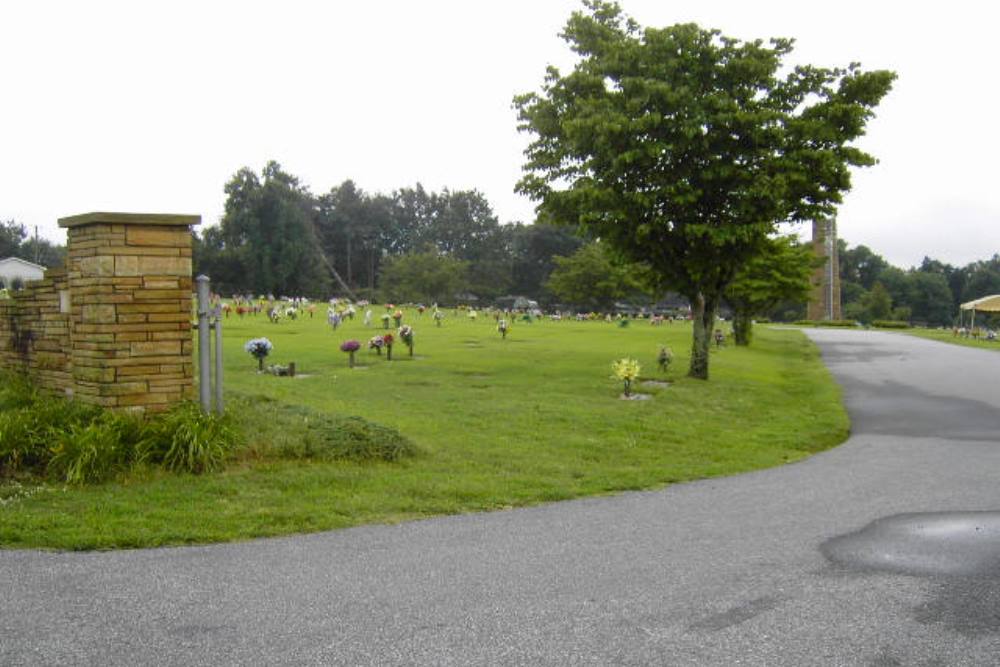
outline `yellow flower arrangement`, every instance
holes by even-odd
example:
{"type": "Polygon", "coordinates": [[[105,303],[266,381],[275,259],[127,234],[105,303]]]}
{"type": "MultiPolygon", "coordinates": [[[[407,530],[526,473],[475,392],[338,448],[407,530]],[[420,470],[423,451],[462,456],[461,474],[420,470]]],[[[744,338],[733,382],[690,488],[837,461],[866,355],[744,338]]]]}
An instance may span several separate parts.
{"type": "Polygon", "coordinates": [[[641,371],[641,367],[638,361],[634,359],[625,357],[612,363],[613,377],[624,383],[624,390],[625,396],[630,396],[631,392],[631,385],[634,380],[639,377],[641,371]]]}

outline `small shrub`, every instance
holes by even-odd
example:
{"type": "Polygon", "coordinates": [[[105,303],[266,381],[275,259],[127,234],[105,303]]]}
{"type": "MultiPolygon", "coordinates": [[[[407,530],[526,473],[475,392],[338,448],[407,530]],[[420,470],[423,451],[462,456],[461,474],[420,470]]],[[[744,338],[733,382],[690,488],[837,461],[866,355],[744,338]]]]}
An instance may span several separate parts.
{"type": "Polygon", "coordinates": [[[48,466],[49,473],[68,483],[75,484],[94,483],[107,480],[115,474],[126,471],[136,460],[136,453],[142,451],[144,441],[148,436],[148,426],[140,417],[127,414],[104,412],[88,423],[78,423],[62,432],[56,440],[48,466]]]}
{"type": "Polygon", "coordinates": [[[833,327],[854,328],[858,327],[858,323],[853,320],[796,320],[794,324],[807,326],[824,327],[833,327]]]}
{"type": "Polygon", "coordinates": [[[0,413],[0,473],[7,475],[27,471],[45,471],[60,440],[66,432],[90,423],[101,414],[100,408],[83,404],[76,401],[54,398],[34,389],[22,387],[4,393],[12,406],[0,413]]]}
{"type": "Polygon", "coordinates": [[[877,328],[894,329],[906,329],[911,327],[910,322],[894,320],[876,320],[872,322],[872,326],[877,328]]]}
{"type": "Polygon", "coordinates": [[[169,470],[196,474],[218,470],[240,441],[239,435],[228,415],[221,416],[203,413],[197,404],[185,403],[149,423],[150,437],[143,442],[142,459],[152,463],[160,464],[169,470]]]}
{"type": "Polygon", "coordinates": [[[348,417],[323,413],[307,408],[282,404],[263,396],[251,399],[237,399],[235,412],[247,415],[242,425],[249,437],[251,449],[261,457],[285,459],[380,461],[392,462],[416,454],[418,450],[412,441],[395,429],[373,423],[359,417],[348,417]]]}

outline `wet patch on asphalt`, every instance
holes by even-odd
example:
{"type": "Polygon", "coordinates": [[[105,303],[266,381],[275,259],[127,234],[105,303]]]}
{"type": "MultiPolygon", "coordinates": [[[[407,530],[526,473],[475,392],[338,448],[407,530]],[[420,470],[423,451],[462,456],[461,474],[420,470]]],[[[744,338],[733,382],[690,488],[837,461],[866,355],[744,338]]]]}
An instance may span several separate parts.
{"type": "Polygon", "coordinates": [[[864,572],[885,572],[930,578],[933,590],[927,600],[913,609],[913,619],[924,625],[942,625],[964,636],[975,638],[1000,632],[1000,511],[902,513],[876,520],[858,531],[830,539],[821,545],[820,550],[830,562],[842,568],[864,572]]]}
{"type": "Polygon", "coordinates": [[[833,563],[852,569],[886,571],[920,576],[929,575],[991,577],[1000,575],[1000,512],[949,512],[900,514],[876,520],[858,531],[830,539],[821,546],[822,553],[833,563]]]}

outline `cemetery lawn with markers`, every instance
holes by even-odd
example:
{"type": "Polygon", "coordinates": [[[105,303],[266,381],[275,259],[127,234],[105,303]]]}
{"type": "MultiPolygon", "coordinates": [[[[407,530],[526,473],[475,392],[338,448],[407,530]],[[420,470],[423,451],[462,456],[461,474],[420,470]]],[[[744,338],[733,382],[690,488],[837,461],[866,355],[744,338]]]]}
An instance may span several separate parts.
{"type": "Polygon", "coordinates": [[[817,348],[799,331],[757,327],[752,347],[713,349],[709,382],[685,378],[692,339],[690,323],[655,326],[640,320],[627,327],[601,321],[515,321],[503,340],[493,319],[482,313],[472,322],[460,311],[449,311],[440,328],[429,315],[407,310],[403,322],[414,327],[414,358],[397,339],[391,362],[367,349],[368,338],[384,332],[375,307],[375,326],[365,329],[359,316],[331,331],[322,304],[314,316],[271,324],[264,314],[224,319],[226,402],[247,441],[219,473],[178,474],[150,468],[136,469],[109,483],[79,486],[25,479],[0,479],[0,547],[87,550],[221,542],[402,521],[455,513],[499,510],[553,501],[662,486],[790,463],[844,441],[849,427],[839,388],[821,362],[817,348]],[[275,447],[290,451],[304,441],[303,425],[322,416],[356,417],[399,431],[417,450],[394,461],[328,460],[274,457],[275,447]],[[274,344],[265,364],[297,364],[296,378],[260,374],[244,343],[265,336],[274,344]],[[621,401],[622,385],[611,377],[613,360],[637,358],[643,369],[632,390],[652,396],[649,400],[621,401]],[[658,345],[670,346],[675,359],[665,375],[656,368],[658,345]],[[361,341],[354,370],[339,345],[350,338],[361,341]],[[668,381],[670,386],[646,386],[647,380],[668,381]]]}
{"type": "Polygon", "coordinates": [[[978,337],[955,335],[951,329],[908,328],[910,329],[901,330],[900,333],[945,343],[956,345],[985,349],[1000,350],[1000,340],[988,340],[985,335],[978,337]]]}

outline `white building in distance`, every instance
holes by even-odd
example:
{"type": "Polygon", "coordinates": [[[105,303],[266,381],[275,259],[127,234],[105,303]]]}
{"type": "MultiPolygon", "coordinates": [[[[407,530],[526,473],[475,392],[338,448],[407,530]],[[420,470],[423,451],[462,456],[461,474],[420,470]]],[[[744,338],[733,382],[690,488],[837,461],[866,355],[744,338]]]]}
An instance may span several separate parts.
{"type": "Polygon", "coordinates": [[[19,258],[10,258],[0,259],[0,287],[12,288],[16,281],[22,284],[30,281],[39,280],[44,277],[45,267],[36,264],[19,258]]]}

